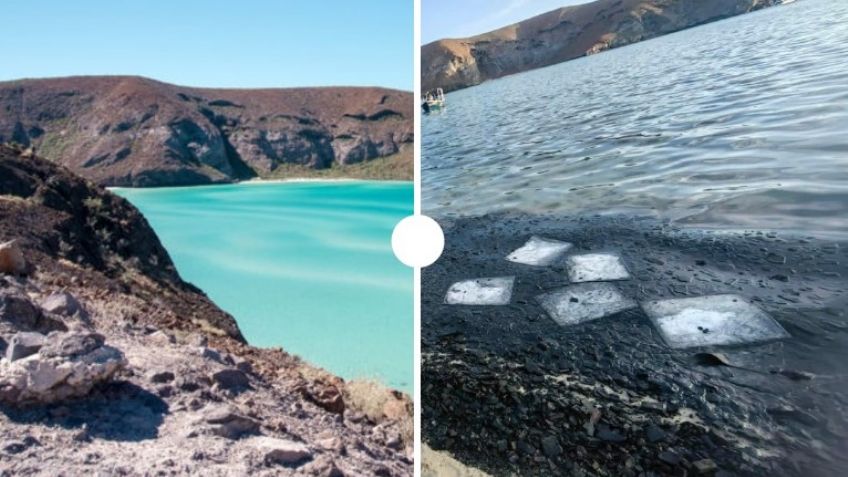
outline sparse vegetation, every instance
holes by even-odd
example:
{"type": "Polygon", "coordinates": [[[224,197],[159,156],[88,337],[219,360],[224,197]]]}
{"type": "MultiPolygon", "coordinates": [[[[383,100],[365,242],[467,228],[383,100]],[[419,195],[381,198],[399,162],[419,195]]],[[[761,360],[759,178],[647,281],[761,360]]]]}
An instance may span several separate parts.
{"type": "Polygon", "coordinates": [[[331,179],[349,178],[354,179],[389,180],[400,180],[409,181],[413,180],[413,148],[410,144],[401,148],[399,152],[393,155],[350,165],[339,165],[335,164],[331,167],[326,169],[316,169],[299,165],[286,165],[279,167],[273,172],[262,177],[264,179],[320,178],[331,179]]]}

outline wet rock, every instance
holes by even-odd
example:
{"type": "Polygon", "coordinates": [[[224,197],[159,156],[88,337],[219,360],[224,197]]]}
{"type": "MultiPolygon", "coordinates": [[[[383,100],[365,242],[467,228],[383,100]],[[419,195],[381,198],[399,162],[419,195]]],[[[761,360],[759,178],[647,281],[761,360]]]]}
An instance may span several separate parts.
{"type": "Polygon", "coordinates": [[[212,377],[213,381],[218,384],[219,387],[230,390],[240,390],[249,387],[249,379],[243,372],[237,369],[224,369],[213,374],[212,377]]]}
{"type": "Polygon", "coordinates": [[[202,414],[201,421],[209,426],[208,429],[212,434],[231,439],[237,439],[245,435],[258,433],[260,423],[242,414],[232,406],[226,405],[219,405],[210,407],[204,410],[202,414]]]}
{"type": "Polygon", "coordinates": [[[15,275],[21,275],[26,273],[27,265],[20,247],[16,240],[12,240],[7,242],[0,244],[0,273],[15,275]]]}
{"type": "Polygon", "coordinates": [[[670,465],[674,466],[678,465],[681,461],[681,457],[676,453],[672,451],[664,451],[657,455],[660,460],[670,465]]]}
{"type": "Polygon", "coordinates": [[[265,436],[251,437],[248,444],[258,450],[266,464],[272,464],[293,465],[304,461],[312,457],[312,454],[307,446],[303,444],[289,440],[265,436]]]}
{"type": "Polygon", "coordinates": [[[697,475],[712,475],[717,469],[717,465],[713,460],[709,459],[703,459],[693,462],[692,466],[695,471],[697,475]]]}
{"type": "Polygon", "coordinates": [[[804,381],[811,380],[816,376],[811,373],[802,371],[787,369],[775,369],[770,371],[774,374],[782,375],[783,376],[794,381],[804,381]]]}
{"type": "Polygon", "coordinates": [[[46,337],[43,334],[35,332],[19,332],[10,339],[6,352],[6,359],[10,361],[15,361],[26,357],[36,353],[44,345],[46,337]]]}
{"type": "Polygon", "coordinates": [[[115,348],[105,345],[102,336],[92,333],[66,333],[54,332],[46,336],[44,344],[37,353],[7,364],[0,367],[0,402],[16,406],[30,404],[46,404],[73,397],[79,397],[87,395],[95,385],[109,380],[118,371],[125,368],[127,363],[122,352],[115,348]]]}
{"type": "Polygon", "coordinates": [[[41,302],[41,306],[45,311],[59,315],[70,317],[78,315],[83,318],[87,318],[87,314],[77,299],[72,295],[66,292],[60,292],[51,294],[41,302]]]}
{"type": "Polygon", "coordinates": [[[697,353],[694,355],[695,363],[706,366],[732,366],[727,356],[722,353],[713,353],[706,352],[702,353],[697,353]]]}
{"type": "Polygon", "coordinates": [[[665,440],[667,436],[665,432],[658,426],[654,424],[647,425],[646,431],[646,437],[650,443],[654,443],[659,442],[665,440]]]}
{"type": "Polygon", "coordinates": [[[555,436],[545,436],[541,441],[543,453],[550,458],[558,456],[562,453],[562,448],[559,443],[555,436]]]}
{"type": "Polygon", "coordinates": [[[595,426],[599,421],[601,417],[602,413],[599,409],[593,409],[591,413],[590,417],[588,421],[584,426],[584,428],[589,436],[595,436],[595,426]]]}
{"type": "Polygon", "coordinates": [[[598,428],[597,434],[596,436],[603,441],[617,443],[624,442],[626,439],[626,437],[616,430],[604,425],[600,425],[598,428]]]}

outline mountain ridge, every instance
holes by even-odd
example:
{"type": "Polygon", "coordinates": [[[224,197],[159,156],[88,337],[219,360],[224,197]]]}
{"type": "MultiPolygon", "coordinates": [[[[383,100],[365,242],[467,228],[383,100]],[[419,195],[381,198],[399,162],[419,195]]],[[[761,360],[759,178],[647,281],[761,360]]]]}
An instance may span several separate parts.
{"type": "MultiPolygon", "coordinates": [[[[365,163],[373,159],[393,156],[413,143],[412,93],[379,87],[259,88],[255,89],[201,88],[179,86],[139,76],[79,76],[54,78],[24,79],[0,82],[0,141],[35,147],[40,155],[59,162],[78,174],[103,186],[167,186],[223,183],[271,175],[282,166],[296,165],[315,170],[365,163]]],[[[404,178],[412,178],[411,166],[400,169],[404,178]]]]}

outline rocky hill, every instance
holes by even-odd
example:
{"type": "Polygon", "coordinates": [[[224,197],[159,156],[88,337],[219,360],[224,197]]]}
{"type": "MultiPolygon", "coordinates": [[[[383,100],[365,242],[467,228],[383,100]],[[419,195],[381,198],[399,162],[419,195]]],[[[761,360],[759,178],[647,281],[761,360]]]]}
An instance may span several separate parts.
{"type": "MultiPolygon", "coordinates": [[[[0,141],[35,147],[39,155],[62,164],[82,176],[104,186],[159,186],[219,183],[273,175],[286,167],[297,166],[300,172],[361,164],[377,158],[394,157],[413,142],[412,93],[378,88],[337,87],[282,89],[207,89],[176,86],[141,77],[108,76],[34,79],[0,82],[0,141]]],[[[412,161],[404,161],[399,173],[409,179],[412,175],[412,161]]]]}
{"type": "Polygon", "coordinates": [[[128,202],[57,165],[16,148],[0,145],[0,475],[367,475],[412,476],[412,406],[408,396],[365,382],[346,382],[278,349],[255,348],[245,343],[233,318],[215,306],[201,291],[181,280],[168,255],[142,215],[128,202]]]}
{"type": "Polygon", "coordinates": [[[599,0],[585,4],[561,8],[494,31],[467,38],[439,40],[422,46],[422,87],[425,91],[438,87],[451,91],[479,84],[486,80],[550,65],[648,39],[687,28],[741,14],[780,3],[780,0],[599,0]]]}

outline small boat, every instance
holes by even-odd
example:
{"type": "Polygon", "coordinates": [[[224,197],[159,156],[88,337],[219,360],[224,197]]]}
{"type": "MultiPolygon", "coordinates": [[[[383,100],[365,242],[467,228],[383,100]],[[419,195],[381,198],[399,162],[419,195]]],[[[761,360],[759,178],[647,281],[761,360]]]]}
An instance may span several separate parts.
{"type": "Polygon", "coordinates": [[[436,89],[425,93],[422,104],[422,108],[425,113],[428,113],[434,110],[439,110],[445,108],[445,96],[442,88],[438,88],[436,89]]]}

